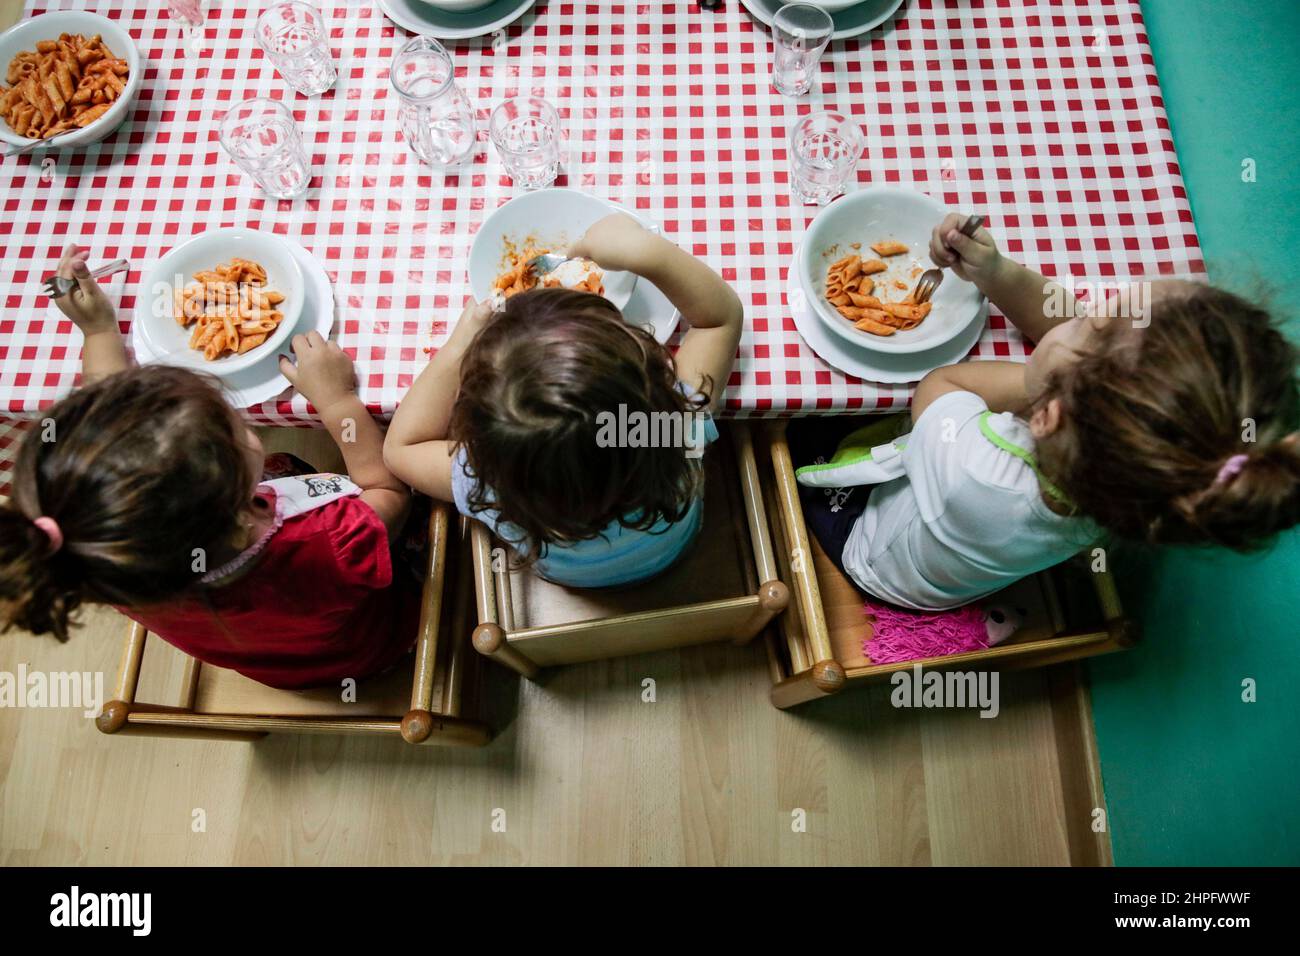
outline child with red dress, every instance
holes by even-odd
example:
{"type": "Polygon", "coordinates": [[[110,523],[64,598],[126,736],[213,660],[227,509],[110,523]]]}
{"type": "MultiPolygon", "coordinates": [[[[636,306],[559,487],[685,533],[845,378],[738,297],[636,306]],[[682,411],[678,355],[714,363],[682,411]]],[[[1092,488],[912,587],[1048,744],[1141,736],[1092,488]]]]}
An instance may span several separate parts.
{"type": "Polygon", "coordinates": [[[11,500],[0,506],[0,624],[65,638],[76,611],[84,603],[112,604],[163,639],[205,663],[230,669],[280,689],[319,686],[382,671],[404,656],[416,640],[419,589],[410,574],[395,573],[390,546],[409,513],[410,491],[383,465],[381,432],[356,394],[354,363],[340,348],[314,332],[291,341],[297,364],[282,356],[281,371],[313,404],[342,452],[349,474],[293,474],[265,480],[261,441],[226,402],[214,378],[183,369],[158,365],[131,367],[111,304],[87,271],[84,251],[70,245],[60,262],[59,274],[77,280],[77,287],[56,304],[84,333],[82,387],[47,410],[40,427],[30,429],[17,458],[11,500]]]}

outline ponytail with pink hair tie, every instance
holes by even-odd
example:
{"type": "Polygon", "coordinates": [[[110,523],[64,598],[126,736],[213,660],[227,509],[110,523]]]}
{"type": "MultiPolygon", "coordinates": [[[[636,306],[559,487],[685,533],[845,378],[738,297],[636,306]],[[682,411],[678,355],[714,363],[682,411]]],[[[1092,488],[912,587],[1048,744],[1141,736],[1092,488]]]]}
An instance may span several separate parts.
{"type": "Polygon", "coordinates": [[[62,532],[58,524],[53,518],[46,516],[35,518],[33,523],[48,537],[51,547],[51,554],[57,553],[62,547],[64,540],[62,532]]]}
{"type": "Polygon", "coordinates": [[[1230,481],[1240,473],[1248,459],[1248,455],[1243,453],[1231,455],[1220,468],[1213,483],[1216,486],[1224,484],[1230,481]]]}

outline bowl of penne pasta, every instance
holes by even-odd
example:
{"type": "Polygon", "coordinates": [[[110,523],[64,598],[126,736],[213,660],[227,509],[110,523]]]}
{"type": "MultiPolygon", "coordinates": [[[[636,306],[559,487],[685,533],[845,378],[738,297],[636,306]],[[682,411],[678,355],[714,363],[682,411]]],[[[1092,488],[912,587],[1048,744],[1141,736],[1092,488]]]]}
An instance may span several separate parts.
{"type": "Polygon", "coordinates": [[[142,277],[134,320],[141,325],[142,338],[156,360],[222,375],[239,371],[278,353],[302,314],[306,284],[298,261],[288,243],[274,235],[241,228],[228,228],[200,234],[166,252],[142,277]]]}
{"type": "Polygon", "coordinates": [[[525,267],[530,258],[543,253],[564,254],[569,245],[579,239],[592,224],[604,217],[623,210],[614,203],[569,188],[549,188],[519,195],[498,208],[485,220],[476,235],[470,251],[468,270],[472,295],[479,300],[491,300],[499,307],[504,298],[537,287],[563,287],[600,294],[621,310],[628,304],[638,278],[631,272],[602,270],[589,260],[574,260],[546,276],[537,275],[525,267]]]}
{"type": "Polygon", "coordinates": [[[27,18],[0,36],[0,132],[0,139],[15,147],[57,136],[60,149],[97,143],[113,132],[128,117],[143,80],[143,66],[137,47],[127,31],[115,21],[93,13],[77,11],[58,11],[27,18]]]}
{"type": "Polygon", "coordinates": [[[966,330],[980,313],[983,298],[976,287],[948,271],[929,303],[915,303],[911,297],[921,273],[934,266],[929,257],[930,233],[945,215],[945,207],[925,194],[897,187],[872,187],[845,196],[823,209],[811,224],[801,244],[797,262],[801,288],[819,322],[840,339],[855,346],[888,353],[912,353],[942,346],[966,330]]]}

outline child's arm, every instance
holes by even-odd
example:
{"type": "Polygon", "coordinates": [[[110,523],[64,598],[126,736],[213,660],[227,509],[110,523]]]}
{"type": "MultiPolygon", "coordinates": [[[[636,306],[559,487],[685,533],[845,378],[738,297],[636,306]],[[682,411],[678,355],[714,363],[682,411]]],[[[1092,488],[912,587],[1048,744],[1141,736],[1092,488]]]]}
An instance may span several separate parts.
{"type": "Polygon", "coordinates": [[[972,238],[958,232],[966,217],[955,213],[947,216],[933,231],[930,246],[931,259],[940,267],[950,268],[959,277],[975,284],[1029,340],[1037,342],[1054,326],[1076,317],[1077,299],[1057,283],[1001,255],[990,233],[981,227],[972,238]]]}
{"type": "Polygon", "coordinates": [[[700,390],[709,383],[711,404],[716,408],[729,379],[743,327],[743,306],[733,289],[707,265],[663,238],[652,234],[627,215],[613,214],[594,223],[567,254],[589,258],[603,269],[631,271],[655,284],[681,313],[689,328],[676,355],[675,363],[679,379],[689,387],[700,390]]]}
{"type": "Polygon", "coordinates": [[[327,341],[316,331],[293,337],[292,347],[297,360],[296,365],[285,356],[280,359],[281,372],[312,403],[342,454],[351,480],[363,489],[360,498],[373,508],[387,528],[390,540],[400,531],[407,515],[410,499],[409,490],[388,471],[383,460],[383,434],[357,394],[354,362],[337,344],[327,341]]]}
{"type": "Polygon", "coordinates": [[[128,368],[130,364],[118,326],[114,308],[101,288],[91,276],[86,263],[88,251],[75,245],[69,245],[65,249],[56,271],[59,276],[76,280],[77,286],[65,295],[55,300],[56,305],[84,334],[82,355],[82,382],[87,384],[128,368]]]}
{"type": "Polygon", "coordinates": [[[437,352],[400,403],[391,423],[383,448],[384,460],[393,473],[419,491],[441,500],[452,501],[452,471],[453,443],[446,440],[452,411],[459,386],[461,360],[471,342],[492,315],[491,303],[470,300],[447,341],[437,352]]]}
{"type": "Polygon", "coordinates": [[[916,423],[929,405],[943,394],[956,391],[969,391],[981,397],[993,412],[1023,410],[1028,401],[1025,383],[1025,367],[1023,363],[1000,361],[972,361],[934,369],[921,380],[914,395],[911,408],[912,422],[916,423]]]}

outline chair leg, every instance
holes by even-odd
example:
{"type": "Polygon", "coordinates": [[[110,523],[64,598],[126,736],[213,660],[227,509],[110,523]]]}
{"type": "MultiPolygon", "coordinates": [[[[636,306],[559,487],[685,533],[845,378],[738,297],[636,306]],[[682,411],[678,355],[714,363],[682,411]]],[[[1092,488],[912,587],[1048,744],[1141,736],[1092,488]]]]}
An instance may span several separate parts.
{"type": "Polygon", "coordinates": [[[427,711],[411,710],[402,718],[400,730],[403,739],[410,744],[483,746],[490,741],[492,734],[487,725],[479,721],[435,715],[427,711]]]}
{"type": "Polygon", "coordinates": [[[506,639],[505,632],[499,625],[492,623],[482,623],[473,632],[473,645],[480,653],[515,671],[525,678],[532,680],[536,678],[539,672],[538,666],[519,652],[510,646],[506,639]]]}
{"type": "Polygon", "coordinates": [[[789,604],[790,592],[787,586],[779,580],[769,580],[760,587],[757,596],[760,604],[751,617],[733,640],[733,644],[740,646],[748,643],[764,629],[774,616],[783,612],[789,604]]]}
{"type": "Polygon", "coordinates": [[[836,660],[818,661],[812,668],[794,675],[774,685],[771,690],[770,697],[772,704],[779,709],[786,709],[795,705],[834,694],[843,687],[846,679],[843,668],[836,660]]]}

